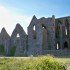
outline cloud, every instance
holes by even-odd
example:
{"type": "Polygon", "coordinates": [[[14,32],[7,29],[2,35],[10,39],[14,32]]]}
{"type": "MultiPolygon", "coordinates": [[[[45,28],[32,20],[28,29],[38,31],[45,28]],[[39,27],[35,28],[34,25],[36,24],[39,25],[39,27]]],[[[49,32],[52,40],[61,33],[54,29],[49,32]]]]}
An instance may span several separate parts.
{"type": "Polygon", "coordinates": [[[27,30],[27,26],[29,25],[31,18],[30,16],[22,15],[17,15],[19,14],[15,15],[8,10],[8,9],[3,6],[0,6],[0,32],[2,28],[5,27],[5,28],[9,34],[10,36],[12,32],[15,27],[16,23],[20,23],[22,27],[23,27],[26,32],[27,30]]]}

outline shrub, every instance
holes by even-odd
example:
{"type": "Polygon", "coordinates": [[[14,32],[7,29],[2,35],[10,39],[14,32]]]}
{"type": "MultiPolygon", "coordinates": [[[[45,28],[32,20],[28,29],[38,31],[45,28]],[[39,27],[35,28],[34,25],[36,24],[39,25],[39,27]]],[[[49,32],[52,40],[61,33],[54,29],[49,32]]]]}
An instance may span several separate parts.
{"type": "Polygon", "coordinates": [[[63,67],[56,61],[54,57],[49,56],[45,57],[47,56],[43,56],[39,58],[38,57],[37,70],[63,70],[63,67]]]}
{"type": "Polygon", "coordinates": [[[10,51],[10,55],[13,56],[14,56],[16,51],[16,47],[17,46],[13,45],[10,51]]]}
{"type": "Polygon", "coordinates": [[[61,64],[56,61],[56,58],[49,56],[44,56],[40,57],[31,57],[19,58],[21,57],[14,58],[10,58],[4,57],[6,58],[0,58],[0,70],[64,70],[64,68],[61,64]]]}
{"type": "Polygon", "coordinates": [[[5,50],[4,45],[1,44],[0,47],[0,53],[3,54],[5,53],[5,50]]]}

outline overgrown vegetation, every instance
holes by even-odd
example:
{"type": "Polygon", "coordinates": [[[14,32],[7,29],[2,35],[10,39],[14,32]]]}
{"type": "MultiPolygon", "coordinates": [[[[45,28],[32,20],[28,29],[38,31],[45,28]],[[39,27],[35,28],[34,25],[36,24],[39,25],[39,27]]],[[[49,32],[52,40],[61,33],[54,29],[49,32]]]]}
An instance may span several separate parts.
{"type": "Polygon", "coordinates": [[[16,47],[17,46],[13,45],[10,51],[10,55],[13,56],[14,56],[16,51],[16,47]]]}
{"type": "Polygon", "coordinates": [[[0,48],[0,54],[4,54],[5,52],[4,44],[3,46],[1,43],[0,48]]]}
{"type": "Polygon", "coordinates": [[[64,67],[65,65],[66,70],[70,70],[70,56],[66,57],[56,58],[56,60],[62,64],[64,67]]]}
{"type": "Polygon", "coordinates": [[[8,57],[10,58],[7,57],[3,58],[5,57],[1,58],[0,59],[0,70],[64,70],[64,67],[58,62],[57,62],[55,58],[50,56],[42,56],[40,57],[8,57]]]}

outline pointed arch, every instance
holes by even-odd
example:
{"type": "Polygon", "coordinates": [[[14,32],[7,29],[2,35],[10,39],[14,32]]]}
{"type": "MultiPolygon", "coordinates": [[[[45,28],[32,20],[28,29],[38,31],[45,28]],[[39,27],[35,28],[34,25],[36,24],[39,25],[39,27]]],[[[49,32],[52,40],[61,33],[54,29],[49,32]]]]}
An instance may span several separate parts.
{"type": "Polygon", "coordinates": [[[33,29],[33,39],[36,39],[37,37],[36,26],[34,24],[33,29]]]}
{"type": "Polygon", "coordinates": [[[33,28],[34,32],[36,30],[36,26],[34,24],[33,28]]]}
{"type": "Polygon", "coordinates": [[[18,39],[20,36],[18,32],[16,36],[18,39]]]}
{"type": "Polygon", "coordinates": [[[69,25],[67,17],[65,20],[65,35],[68,35],[69,25]]]}
{"type": "Polygon", "coordinates": [[[47,29],[47,28],[44,24],[40,24],[42,25],[42,28],[47,29]]]}

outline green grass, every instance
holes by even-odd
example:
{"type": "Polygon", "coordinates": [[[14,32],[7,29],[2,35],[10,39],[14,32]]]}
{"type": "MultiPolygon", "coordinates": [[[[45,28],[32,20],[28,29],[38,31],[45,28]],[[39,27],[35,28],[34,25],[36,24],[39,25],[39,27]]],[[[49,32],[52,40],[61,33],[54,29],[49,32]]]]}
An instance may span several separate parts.
{"type": "Polygon", "coordinates": [[[70,70],[70,57],[63,57],[61,58],[57,58],[55,59],[63,65],[66,66],[67,70],[70,70]]]}
{"type": "Polygon", "coordinates": [[[40,56],[38,57],[0,57],[0,70],[64,70],[63,65],[57,61],[62,60],[63,59],[60,59],[58,60],[58,59],[51,56],[40,56]]]}

